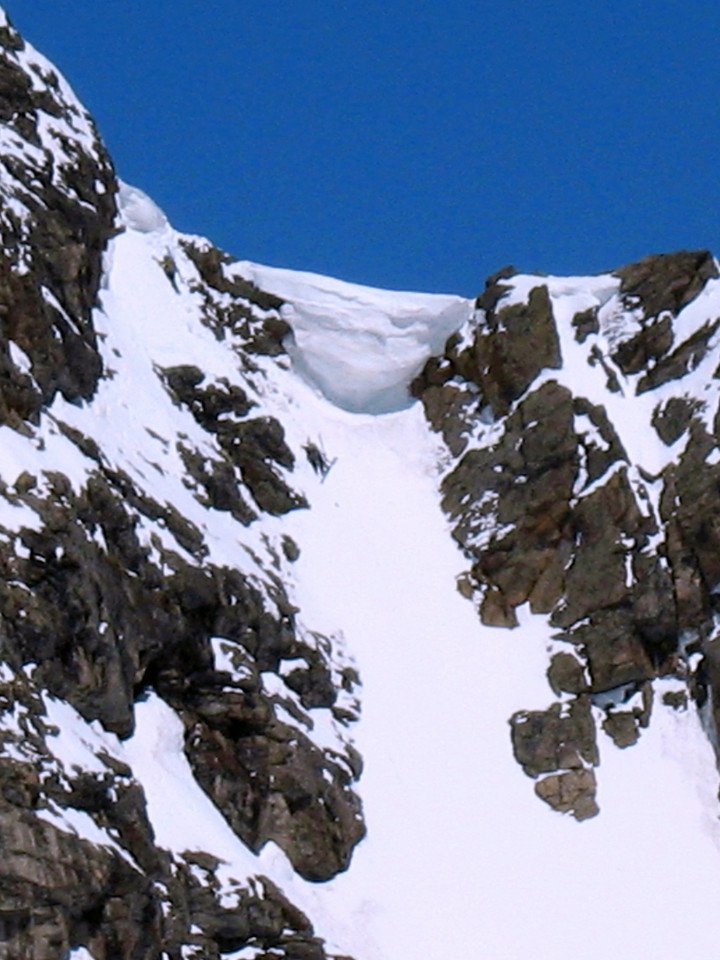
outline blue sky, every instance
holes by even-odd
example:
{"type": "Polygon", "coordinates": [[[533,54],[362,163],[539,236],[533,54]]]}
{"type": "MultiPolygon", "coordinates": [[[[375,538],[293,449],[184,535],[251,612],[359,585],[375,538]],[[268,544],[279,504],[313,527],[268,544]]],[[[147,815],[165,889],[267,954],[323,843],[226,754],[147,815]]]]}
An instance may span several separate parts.
{"type": "Polygon", "coordinates": [[[6,11],[27,38],[58,64],[95,116],[122,177],[152,195],[179,229],[205,234],[238,257],[320,272],[378,286],[475,294],[487,274],[509,262],[524,270],[560,273],[598,272],[653,252],[708,246],[720,255],[720,55],[720,5],[692,0],[514,2],[474,0],[220,0],[210,3],[186,0],[52,0],[5,0],[6,11]]]}

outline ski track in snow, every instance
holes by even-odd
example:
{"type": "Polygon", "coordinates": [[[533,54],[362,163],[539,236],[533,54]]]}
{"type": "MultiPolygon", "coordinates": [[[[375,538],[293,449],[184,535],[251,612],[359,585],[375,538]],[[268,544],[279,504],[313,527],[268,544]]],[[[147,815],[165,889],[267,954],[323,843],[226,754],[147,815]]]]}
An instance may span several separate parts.
{"type": "MultiPolygon", "coordinates": [[[[273,843],[256,856],[243,846],[193,779],[183,752],[180,720],[155,696],[137,705],[137,734],[125,745],[79,718],[64,721],[54,747],[70,763],[85,764],[84,753],[99,745],[128,760],[145,788],[158,843],[177,852],[201,848],[226,860],[222,875],[229,887],[255,873],[268,875],[310,917],[333,950],[363,960],[549,960],[644,956],[681,960],[718,954],[713,922],[720,879],[716,760],[693,709],[678,714],[656,703],[652,723],[637,746],[620,752],[600,733],[599,818],[580,824],[545,807],[512,757],[508,719],[518,709],[544,709],[554,698],[544,678],[551,633],[543,618],[524,614],[515,632],[482,627],[473,606],[457,592],[455,578],[467,565],[451,538],[437,492],[440,452],[417,404],[409,406],[404,386],[430,352],[466,319],[470,304],[460,298],[384,293],[309,275],[241,263],[247,276],[288,301],[287,316],[296,325],[293,357],[300,376],[279,372],[268,399],[296,447],[308,437],[319,438],[333,466],[322,482],[300,463],[297,471],[313,509],[291,513],[281,525],[302,547],[289,584],[308,627],[330,633],[341,629],[361,672],[363,713],[354,735],[366,767],[360,783],[368,831],[348,872],[323,885],[300,880],[273,843]]],[[[163,215],[138,190],[124,189],[127,233],[113,244],[117,255],[104,294],[104,332],[122,377],[166,418],[153,426],[161,435],[174,436],[178,416],[161,393],[151,366],[196,361],[212,375],[232,376],[236,365],[192,319],[193,301],[177,297],[156,264],[175,237],[163,215]]],[[[98,430],[128,420],[123,432],[106,437],[108,451],[121,463],[132,456],[133,443],[151,444],[124,397],[106,380],[89,412],[58,402],[53,410],[81,426],[93,410],[98,430]]],[[[173,473],[175,458],[155,444],[146,454],[161,460],[161,493],[205,526],[214,560],[238,563],[238,545],[223,542],[223,520],[202,512],[173,473]]]]}

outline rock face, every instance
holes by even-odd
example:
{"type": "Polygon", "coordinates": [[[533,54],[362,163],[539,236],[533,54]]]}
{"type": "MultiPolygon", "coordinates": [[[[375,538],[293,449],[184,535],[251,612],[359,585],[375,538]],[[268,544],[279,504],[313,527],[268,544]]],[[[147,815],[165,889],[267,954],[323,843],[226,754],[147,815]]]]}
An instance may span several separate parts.
{"type": "Polygon", "coordinates": [[[0,268],[0,320],[2,327],[0,422],[17,426],[25,419],[36,423],[39,411],[59,390],[68,401],[91,398],[102,370],[91,317],[100,282],[102,253],[114,228],[116,183],[111,164],[91,119],[50,64],[29,49],[10,26],[0,27],[0,121],[2,125],[0,242],[3,252],[0,268]]]}
{"type": "Polygon", "coordinates": [[[718,578],[716,527],[718,381],[717,362],[717,317],[697,298],[718,280],[717,264],[706,250],[650,257],[605,276],[571,282],[513,275],[511,268],[489,279],[469,325],[448,341],[444,355],[431,359],[412,386],[434,428],[442,433],[455,458],[442,483],[444,507],[453,522],[455,536],[472,565],[463,582],[463,593],[475,596],[481,620],[489,626],[517,627],[518,609],[527,604],[532,615],[545,615],[558,630],[547,673],[551,688],[564,698],[543,712],[521,712],[510,719],[515,758],[530,776],[549,775],[535,786],[544,801],[581,819],[595,814],[593,726],[598,723],[620,748],[633,744],[649,721],[653,678],[674,677],[702,703],[717,683],[715,609],[718,578]]]}
{"type": "Polygon", "coordinates": [[[353,789],[361,764],[344,732],[357,716],[357,674],[334,639],[306,626],[286,588],[287,570],[300,548],[284,533],[265,532],[261,521],[309,506],[293,479],[298,462],[314,477],[302,446],[311,439],[300,431],[291,440],[264,400],[269,379],[286,371],[282,301],[242,278],[230,259],[202,240],[178,237],[145,196],[119,183],[92,122],[63,79],[4,22],[0,30],[0,193],[0,417],[4,463],[0,483],[0,846],[0,955],[8,960],[57,960],[84,946],[96,960],[214,957],[246,947],[252,956],[321,959],[327,955],[309,920],[267,876],[229,878],[219,857],[196,850],[168,849],[156,843],[143,786],[132,771],[122,741],[136,733],[137,704],[156,697],[180,719],[185,757],[198,783],[245,846],[258,852],[272,840],[302,877],[324,881],[346,868],[364,829],[360,802],[353,789]],[[144,267],[171,314],[194,309],[193,331],[182,342],[170,331],[139,364],[114,322],[120,314],[150,328],[135,306],[119,307],[103,264],[143,240],[144,267]],[[138,380],[155,395],[159,420],[130,406],[138,380]],[[77,729],[82,757],[65,750],[65,722],[77,729]],[[237,546],[229,553],[220,548],[220,531],[237,546]],[[316,724],[332,732],[321,741],[312,736],[316,724]]]}

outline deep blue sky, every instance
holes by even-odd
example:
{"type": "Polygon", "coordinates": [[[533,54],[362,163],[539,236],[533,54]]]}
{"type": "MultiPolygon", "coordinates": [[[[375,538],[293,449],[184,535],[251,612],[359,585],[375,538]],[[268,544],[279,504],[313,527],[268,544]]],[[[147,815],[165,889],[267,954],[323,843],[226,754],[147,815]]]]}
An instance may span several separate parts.
{"type": "Polygon", "coordinates": [[[720,254],[720,5],[706,0],[616,0],[518,0],[144,0],[5,0],[6,11],[25,35],[60,67],[95,116],[122,178],[144,189],[162,206],[178,229],[205,234],[240,258],[316,271],[381,286],[475,294],[488,273],[511,261],[521,269],[560,273],[598,272],[652,252],[707,245],[720,254]]]}

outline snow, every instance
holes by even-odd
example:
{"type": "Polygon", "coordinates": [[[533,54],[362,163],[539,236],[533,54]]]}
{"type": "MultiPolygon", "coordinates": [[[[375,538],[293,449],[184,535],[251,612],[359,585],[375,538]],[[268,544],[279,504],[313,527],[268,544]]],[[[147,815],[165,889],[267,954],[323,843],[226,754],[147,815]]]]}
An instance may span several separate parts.
{"type": "Polygon", "coordinates": [[[178,853],[203,850],[212,853],[223,851],[221,858],[226,859],[231,851],[240,858],[245,876],[257,869],[256,858],[234,835],[210,800],[197,785],[183,750],[184,733],[182,723],[172,709],[153,693],[136,705],[136,732],[123,746],[125,757],[145,789],[149,814],[160,846],[178,853]],[[173,804],[174,816],[168,816],[173,797],[182,799],[182,806],[173,804]]]}
{"type": "MultiPolygon", "coordinates": [[[[257,566],[249,553],[228,530],[228,514],[207,510],[184,484],[185,470],[178,447],[179,442],[209,458],[220,456],[207,433],[198,426],[190,412],[172,404],[159,375],[162,369],[182,364],[197,364],[211,381],[224,376],[231,382],[239,381],[238,358],[223,344],[199,320],[201,298],[190,292],[176,293],[159,265],[170,248],[179,262],[186,259],[177,245],[177,235],[168,228],[146,229],[157,208],[133,187],[127,206],[122,209],[129,229],[113,240],[107,257],[107,274],[102,295],[102,309],[96,311],[95,322],[107,367],[112,375],[101,381],[92,405],[81,408],[58,397],[52,407],[53,416],[90,435],[102,438],[103,455],[114,467],[121,467],[159,502],[171,504],[205,534],[211,562],[242,568],[250,575],[257,566]]],[[[138,528],[150,545],[153,535],[164,545],[187,558],[187,552],[161,522],[150,522],[143,518],[138,528]]],[[[265,551],[258,537],[244,530],[244,545],[262,556],[265,551]]],[[[75,484],[83,474],[70,467],[66,471],[75,484]]],[[[250,492],[242,490],[247,503],[253,503],[250,492]]]]}
{"type": "Polygon", "coordinates": [[[98,752],[104,751],[111,755],[118,752],[117,739],[103,730],[98,723],[89,725],[74,708],[67,703],[46,693],[43,698],[48,723],[56,729],[47,739],[47,746],[68,771],[84,771],[101,774],[107,774],[107,766],[98,758],[98,752]]]}
{"type": "Polygon", "coordinates": [[[65,833],[70,833],[97,846],[106,847],[114,850],[133,867],[140,871],[140,867],[125,849],[114,840],[106,830],[97,825],[89,814],[81,810],[70,807],[62,808],[58,807],[51,801],[49,806],[37,809],[36,816],[65,833]]]}
{"type": "MultiPolygon", "coordinates": [[[[362,717],[353,735],[366,767],[360,785],[368,831],[348,872],[323,885],[312,885],[297,877],[283,852],[270,843],[257,856],[242,844],[195,781],[183,751],[183,723],[154,693],[137,705],[135,734],[127,743],[111,745],[144,786],[157,842],[177,855],[200,849],[219,857],[223,899],[230,905],[238,886],[267,875],[306,913],[335,952],[366,960],[429,960],[482,953],[493,960],[555,960],[580,949],[584,960],[605,960],[609,942],[640,944],[648,955],[681,960],[716,949],[712,924],[677,922],[681,917],[713,916],[720,866],[714,755],[693,707],[677,714],[657,701],[651,725],[634,748],[620,752],[600,733],[599,817],[582,825],[545,807],[512,757],[508,721],[516,710],[543,709],[554,699],[544,676],[553,639],[544,620],[521,610],[519,628],[511,632],[484,628],[455,584],[466,563],[455,547],[438,502],[439,465],[447,456],[406,394],[407,381],[452,330],[466,322],[470,304],[460,298],[385,293],[308,275],[245,264],[235,269],[286,300],[285,316],[294,328],[293,371],[277,366],[266,374],[263,403],[281,419],[294,450],[312,438],[334,464],[323,479],[300,460],[293,479],[313,505],[279,521],[262,519],[263,534],[289,533],[301,547],[300,557],[283,575],[300,612],[300,629],[343,637],[362,674],[362,717]]],[[[213,559],[253,571],[257,564],[222,517],[199,505],[184,485],[173,439],[180,434],[211,455],[208,442],[189,414],[171,405],[156,373],[158,367],[194,362],[212,378],[239,379],[235,356],[197,321],[198,302],[183,284],[184,262],[174,234],[153,202],[129,187],[121,199],[126,232],[113,242],[97,325],[113,377],[103,382],[94,403],[84,410],[57,400],[52,414],[102,439],[104,456],[146,482],[156,499],[172,503],[204,531],[213,559]],[[168,250],[179,264],[178,293],[158,266],[168,250]]],[[[587,286],[582,278],[551,286],[567,369],[548,373],[595,402],[608,402],[602,371],[588,367],[568,325],[574,311],[612,298],[612,283],[604,277],[587,286]]],[[[65,732],[54,741],[66,764],[92,767],[92,733],[71,724],[50,701],[50,713],[65,732]]],[[[648,446],[627,411],[639,408],[628,392],[610,413],[631,453],[656,466],[665,452],[648,446]]],[[[337,728],[324,711],[310,711],[313,737],[321,746],[337,745],[337,728]]],[[[216,667],[236,676],[227,642],[212,640],[216,667]]],[[[56,450],[76,485],[85,471],[57,437],[56,450]]],[[[291,695],[280,678],[265,673],[262,683],[281,701],[291,695]]],[[[241,535],[254,555],[265,556],[262,536],[251,529],[241,535]]],[[[90,835],[90,826],[66,817],[57,824],[90,835]]],[[[143,519],[143,535],[173,536],[143,519]]],[[[490,425],[477,442],[491,442],[500,427],[490,425]]],[[[598,443],[590,423],[582,418],[580,428],[598,443]]]]}
{"type": "Polygon", "coordinates": [[[22,373],[29,374],[31,371],[31,365],[30,360],[26,353],[12,340],[8,340],[8,347],[11,359],[13,363],[22,373]]]}
{"type": "MultiPolygon", "coordinates": [[[[267,843],[258,856],[249,850],[232,831],[218,810],[196,782],[183,750],[184,735],[182,722],[172,709],[153,693],[136,706],[136,732],[122,747],[122,759],[131,765],[134,775],[144,787],[148,812],[158,845],[181,856],[187,852],[202,851],[215,856],[222,862],[216,874],[221,885],[221,899],[231,904],[234,890],[256,876],[268,876],[305,914],[322,920],[323,905],[315,887],[295,875],[285,854],[273,843],[267,843]]],[[[333,922],[326,917],[328,928],[333,922]]]]}
{"type": "Polygon", "coordinates": [[[411,404],[407,386],[432,353],[441,352],[447,338],[466,321],[472,310],[472,301],[456,296],[420,294],[386,291],[344,282],[309,273],[266,267],[242,261],[237,269],[261,288],[275,294],[287,302],[282,313],[294,331],[288,350],[297,371],[318,387],[325,396],[340,407],[355,412],[381,413],[403,408],[411,404]]]}
{"type": "Polygon", "coordinates": [[[657,703],[653,721],[637,747],[622,753],[600,735],[599,818],[581,825],[542,806],[511,754],[508,721],[514,710],[544,708],[554,699],[544,679],[550,635],[545,622],[522,611],[521,627],[511,633],[481,627],[471,604],[457,594],[454,581],[464,562],[454,548],[438,506],[434,468],[436,454],[418,408],[380,417],[352,416],[327,407],[322,432],[338,462],[313,498],[313,511],[293,517],[294,533],[304,549],[295,567],[304,614],[322,627],[341,622],[363,677],[363,714],[356,743],[366,762],[361,785],[368,831],[349,872],[326,886],[328,912],[345,923],[336,933],[341,949],[365,960],[412,960],[473,955],[480,941],[483,956],[505,960],[556,960],[574,950],[589,960],[607,958],[608,943],[642,943],[647,956],[687,958],[716,949],[711,925],[678,923],[678,916],[712,916],[720,868],[715,765],[712,750],[692,709],[678,715],[657,703]]]}
{"type": "Polygon", "coordinates": [[[121,222],[127,227],[142,233],[152,233],[165,230],[168,226],[168,222],[164,213],[143,191],[124,182],[119,180],[120,188],[117,195],[117,201],[121,216],[121,222]]]}

